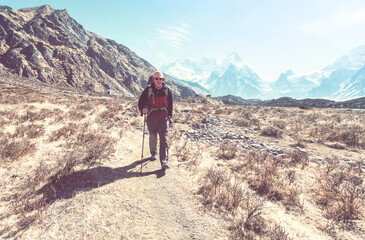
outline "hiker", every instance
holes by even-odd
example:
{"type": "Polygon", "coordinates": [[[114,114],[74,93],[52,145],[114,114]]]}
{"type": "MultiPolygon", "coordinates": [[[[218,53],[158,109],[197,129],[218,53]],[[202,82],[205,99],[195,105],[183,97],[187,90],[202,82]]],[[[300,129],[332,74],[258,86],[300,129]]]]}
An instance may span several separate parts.
{"type": "Polygon", "coordinates": [[[144,90],[139,99],[138,104],[139,110],[141,111],[141,115],[147,115],[147,125],[149,133],[149,146],[151,155],[150,160],[154,161],[158,158],[156,157],[157,151],[157,132],[159,136],[159,155],[161,166],[164,170],[169,168],[168,161],[167,150],[168,152],[167,135],[167,121],[171,120],[172,115],[173,107],[172,95],[170,89],[166,86],[164,82],[165,78],[161,72],[155,72],[152,77],[152,83],[148,86],[144,90]]]}

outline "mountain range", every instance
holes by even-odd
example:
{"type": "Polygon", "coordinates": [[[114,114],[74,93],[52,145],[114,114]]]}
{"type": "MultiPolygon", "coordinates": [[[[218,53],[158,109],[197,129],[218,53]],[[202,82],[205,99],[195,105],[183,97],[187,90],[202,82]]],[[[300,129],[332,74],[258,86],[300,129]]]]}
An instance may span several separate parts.
{"type": "Polygon", "coordinates": [[[216,96],[232,95],[244,98],[250,98],[269,99],[285,97],[289,97],[298,99],[311,98],[326,98],[336,100],[346,100],[355,98],[365,96],[365,46],[361,46],[351,51],[323,69],[306,74],[295,74],[292,70],[288,70],[280,75],[276,81],[270,84],[266,84],[248,65],[237,52],[231,53],[220,63],[216,59],[204,57],[197,60],[181,60],[160,66],[161,70],[175,77],[185,81],[197,83],[209,91],[204,92],[216,96]]]}
{"type": "MultiPolygon", "coordinates": [[[[56,10],[47,4],[41,7],[27,8],[16,10],[6,6],[0,6],[0,71],[8,72],[45,83],[50,85],[106,94],[129,96],[138,96],[147,84],[148,77],[157,69],[137,55],[127,47],[114,41],[90,32],[86,30],[68,14],[67,10],[56,10]]],[[[179,85],[172,81],[168,81],[170,89],[176,97],[196,95],[190,88],[179,85]]]]}
{"type": "Polygon", "coordinates": [[[262,80],[242,59],[237,52],[233,52],[220,62],[212,58],[203,57],[199,59],[188,59],[180,61],[176,61],[172,63],[160,66],[160,70],[181,80],[188,81],[200,86],[201,93],[212,94],[216,96],[222,96],[230,94],[247,98],[250,98],[259,95],[263,91],[261,90],[262,80]]]}

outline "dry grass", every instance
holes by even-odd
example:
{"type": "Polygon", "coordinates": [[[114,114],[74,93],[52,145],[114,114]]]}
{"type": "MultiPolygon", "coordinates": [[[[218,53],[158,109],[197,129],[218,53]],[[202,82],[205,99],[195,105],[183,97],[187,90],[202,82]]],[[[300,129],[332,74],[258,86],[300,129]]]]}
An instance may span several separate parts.
{"type": "Polygon", "coordinates": [[[10,186],[5,186],[12,190],[0,198],[9,206],[8,211],[2,214],[2,220],[6,216],[12,216],[15,226],[1,229],[1,234],[10,239],[19,232],[27,229],[41,218],[42,214],[54,201],[72,193],[67,193],[67,185],[72,179],[72,173],[91,168],[108,160],[115,153],[116,137],[120,137],[122,131],[114,125],[114,121],[123,121],[123,118],[115,119],[116,114],[124,108],[116,98],[110,101],[96,97],[89,101],[84,96],[78,97],[73,93],[49,92],[50,97],[46,98],[36,89],[30,88],[19,97],[17,91],[23,88],[15,87],[9,87],[7,94],[1,93],[3,109],[0,113],[0,124],[2,128],[0,135],[0,162],[1,166],[11,171],[16,171],[15,179],[10,186]],[[97,117],[90,117],[87,113],[106,104],[119,104],[119,107],[101,109],[94,113],[97,117]],[[113,119],[113,125],[109,126],[104,122],[113,119]],[[112,137],[114,131],[121,133],[112,137]],[[109,114],[107,109],[112,109],[113,113],[109,114]],[[53,149],[50,153],[48,149],[53,149]]]}
{"type": "Polygon", "coordinates": [[[236,155],[238,151],[238,147],[233,143],[227,140],[220,144],[218,152],[218,156],[219,158],[227,160],[235,158],[236,155]]]}
{"type": "Polygon", "coordinates": [[[32,154],[36,151],[36,144],[28,140],[18,140],[5,138],[0,140],[0,154],[1,160],[0,162],[5,163],[12,162],[20,159],[25,156],[32,154]]]}
{"type": "Polygon", "coordinates": [[[183,165],[187,168],[192,170],[197,168],[198,165],[202,158],[202,155],[203,151],[202,146],[183,137],[182,138],[182,134],[173,129],[169,134],[168,139],[168,144],[170,151],[171,157],[179,162],[179,166],[183,165]]]}
{"type": "Polygon", "coordinates": [[[364,211],[365,196],[364,171],[357,165],[340,163],[340,161],[336,158],[327,158],[326,164],[323,168],[320,176],[317,180],[317,186],[315,190],[317,202],[324,210],[325,217],[337,223],[340,223],[347,228],[352,229],[356,221],[365,218],[364,211]]]}
{"type": "Polygon", "coordinates": [[[225,117],[229,117],[235,126],[260,130],[262,135],[271,137],[282,138],[289,137],[295,140],[301,139],[301,141],[322,143],[326,141],[342,143],[349,147],[365,149],[365,140],[364,111],[343,110],[333,109],[308,109],[304,110],[299,108],[263,107],[237,106],[227,106],[216,109],[215,114],[225,117]]]}
{"type": "MultiPolygon", "coordinates": [[[[219,117],[222,122],[229,122],[233,124],[227,128],[236,132],[244,132],[248,138],[271,145],[277,143],[283,148],[285,153],[277,156],[265,151],[253,150],[246,152],[241,152],[227,141],[216,144],[211,156],[218,156],[218,160],[233,160],[228,162],[219,161],[219,168],[208,168],[205,174],[201,176],[201,186],[199,192],[202,197],[202,203],[207,209],[223,211],[238,216],[231,224],[232,239],[294,239],[289,225],[284,227],[280,222],[267,222],[266,217],[260,213],[250,226],[248,216],[241,213],[248,213],[249,205],[241,201],[239,207],[233,211],[224,204],[230,198],[224,197],[228,188],[227,182],[236,182],[231,179],[232,173],[239,173],[241,187],[249,186],[244,192],[244,196],[253,190],[252,197],[259,206],[259,199],[265,199],[275,205],[282,206],[289,214],[300,215],[321,222],[326,222],[330,221],[330,225],[318,226],[324,234],[339,239],[357,239],[349,237],[352,233],[364,236],[361,227],[365,225],[363,212],[364,198],[364,190],[362,181],[364,164],[360,157],[364,156],[365,126],[365,111],[359,111],[328,109],[283,108],[239,106],[214,106],[214,114],[219,117]],[[352,166],[356,166],[357,172],[348,168],[341,169],[350,155],[352,166]],[[337,160],[327,156],[334,153],[333,148],[338,155],[337,160]],[[311,214],[317,211],[321,212],[322,216],[318,218],[311,214]],[[312,189],[315,185],[315,196],[312,196],[312,189]],[[261,226],[259,230],[255,230],[253,226],[261,226]],[[222,164],[230,169],[223,168],[222,164]],[[320,169],[316,164],[322,165],[320,169]]],[[[200,120],[193,115],[191,110],[184,105],[182,115],[187,116],[180,122],[201,129],[200,120]]],[[[199,109],[199,105],[192,104],[191,109],[199,109]]]]}
{"type": "Polygon", "coordinates": [[[206,207],[214,207],[220,209],[224,209],[230,212],[235,213],[237,209],[240,205],[244,198],[245,191],[242,188],[241,181],[238,180],[238,178],[233,178],[224,170],[212,167],[208,169],[203,179],[203,183],[199,190],[199,194],[201,194],[203,198],[203,205],[206,207]]]}

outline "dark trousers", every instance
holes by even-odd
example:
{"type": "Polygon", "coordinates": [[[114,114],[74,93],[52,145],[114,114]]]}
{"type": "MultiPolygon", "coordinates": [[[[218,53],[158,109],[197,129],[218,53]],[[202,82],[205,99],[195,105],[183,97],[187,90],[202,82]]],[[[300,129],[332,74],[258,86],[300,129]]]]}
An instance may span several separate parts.
{"type": "Polygon", "coordinates": [[[166,152],[168,147],[167,140],[167,116],[165,117],[159,118],[155,117],[151,116],[153,117],[148,117],[147,122],[147,124],[149,132],[149,144],[151,156],[157,153],[157,133],[159,136],[159,140],[160,144],[159,147],[159,151],[160,161],[167,160],[166,157],[166,152]]]}

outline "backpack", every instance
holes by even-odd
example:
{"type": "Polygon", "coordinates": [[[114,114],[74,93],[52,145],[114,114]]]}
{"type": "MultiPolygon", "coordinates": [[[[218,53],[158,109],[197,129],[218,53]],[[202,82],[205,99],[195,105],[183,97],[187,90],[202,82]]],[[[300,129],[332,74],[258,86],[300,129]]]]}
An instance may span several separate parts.
{"type": "MultiPolygon", "coordinates": [[[[152,96],[153,105],[155,103],[154,99],[154,95],[152,87],[152,80],[153,76],[150,76],[148,82],[148,87],[147,85],[148,90],[148,94],[147,99],[148,99],[152,96]]],[[[165,107],[161,108],[150,108],[149,106],[149,110],[147,116],[149,116],[149,114],[153,111],[159,110],[163,110],[167,111],[167,101],[166,99],[166,103],[165,107]]],[[[165,95],[167,99],[168,93],[168,89],[169,88],[165,87],[165,95]]]]}
{"type": "Polygon", "coordinates": [[[147,83],[147,86],[151,86],[151,85],[153,81],[153,75],[150,75],[147,83]]]}
{"type": "MultiPolygon", "coordinates": [[[[152,99],[153,103],[155,103],[154,100],[154,95],[153,90],[151,85],[149,85],[148,88],[148,94],[147,99],[149,99],[152,95],[152,99]]],[[[164,89],[166,97],[168,96],[168,89],[169,88],[165,87],[165,91],[164,89]]],[[[167,105],[167,100],[166,103],[167,105]]]]}

